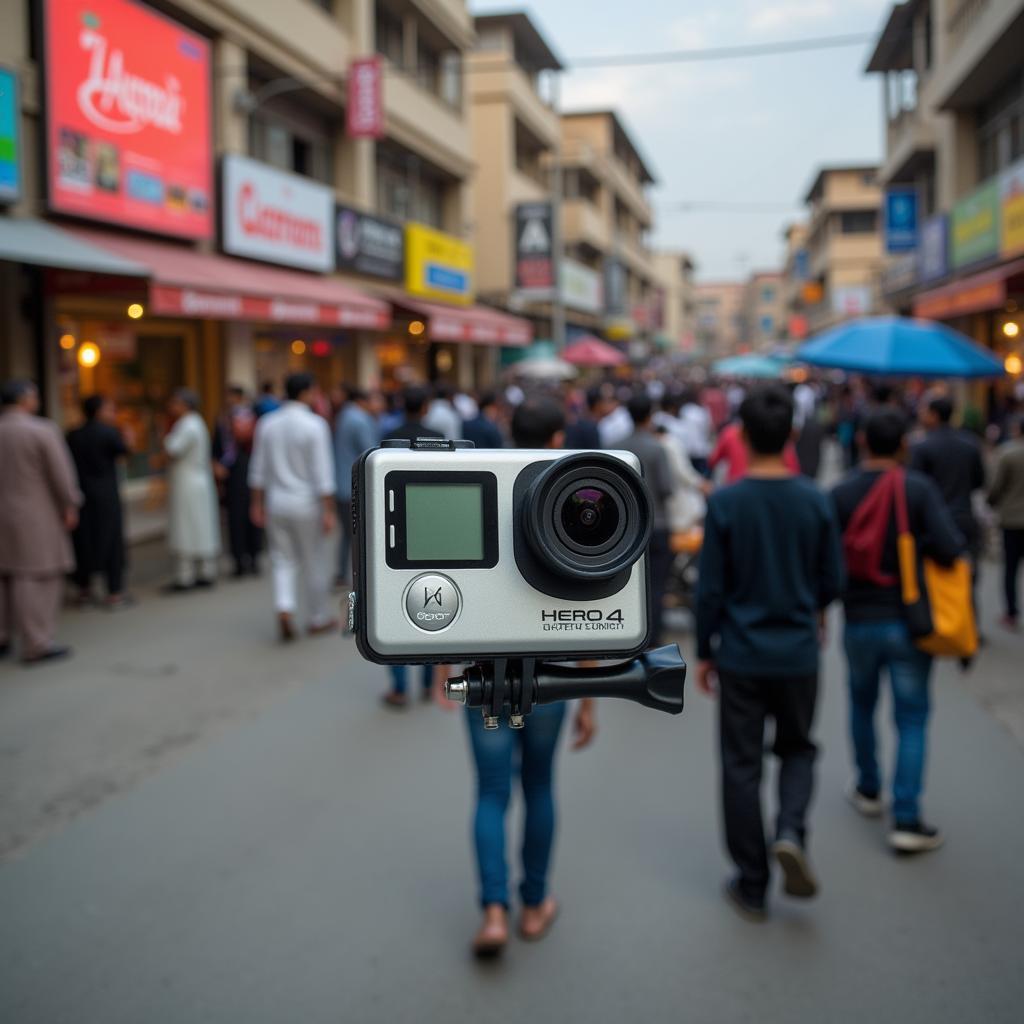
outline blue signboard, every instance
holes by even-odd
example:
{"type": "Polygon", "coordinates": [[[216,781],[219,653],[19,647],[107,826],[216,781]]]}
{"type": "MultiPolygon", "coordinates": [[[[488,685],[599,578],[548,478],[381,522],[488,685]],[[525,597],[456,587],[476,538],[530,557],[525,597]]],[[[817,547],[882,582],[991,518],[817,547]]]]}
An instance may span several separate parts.
{"type": "Polygon", "coordinates": [[[794,261],[793,274],[794,278],[798,283],[802,283],[810,279],[810,255],[809,250],[805,248],[800,248],[794,255],[794,261]]]}
{"type": "Polygon", "coordinates": [[[920,251],[918,266],[919,276],[922,282],[930,282],[946,276],[949,271],[948,244],[948,216],[944,213],[931,218],[922,225],[920,251]]]}
{"type": "Polygon", "coordinates": [[[0,202],[17,201],[20,197],[20,178],[19,167],[20,159],[19,124],[20,112],[18,100],[17,79],[13,71],[0,66],[0,202]]]}
{"type": "Polygon", "coordinates": [[[885,197],[885,232],[886,250],[890,253],[903,253],[915,250],[918,243],[918,197],[916,189],[912,187],[897,187],[888,190],[885,197]]]}

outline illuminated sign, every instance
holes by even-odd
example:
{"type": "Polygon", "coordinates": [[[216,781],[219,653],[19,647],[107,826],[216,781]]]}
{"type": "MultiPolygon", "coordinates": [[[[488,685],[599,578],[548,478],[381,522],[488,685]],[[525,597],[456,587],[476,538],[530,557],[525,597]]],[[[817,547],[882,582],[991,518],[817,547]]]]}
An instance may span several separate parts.
{"type": "Polygon", "coordinates": [[[406,226],[406,289],[410,294],[429,299],[464,304],[471,304],[474,294],[474,252],[472,246],[457,238],[420,224],[411,223],[406,226]]]}

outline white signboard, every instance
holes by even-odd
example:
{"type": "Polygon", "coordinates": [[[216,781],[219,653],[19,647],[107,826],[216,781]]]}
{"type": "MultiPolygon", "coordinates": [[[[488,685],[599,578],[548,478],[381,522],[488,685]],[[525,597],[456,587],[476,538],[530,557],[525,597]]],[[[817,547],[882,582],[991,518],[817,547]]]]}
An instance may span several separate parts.
{"type": "Polygon", "coordinates": [[[872,295],[870,286],[864,285],[850,285],[836,287],[831,290],[832,308],[834,313],[843,316],[859,316],[866,315],[871,312],[872,302],[872,295]]]}
{"type": "Polygon", "coordinates": [[[334,194],[330,188],[241,156],[228,156],[223,161],[222,187],[223,248],[228,253],[320,272],[330,271],[334,264],[334,194]]]}
{"type": "Polygon", "coordinates": [[[603,284],[601,274],[573,260],[566,258],[560,262],[560,286],[563,302],[566,307],[584,312],[595,314],[601,313],[604,307],[603,296],[603,284]]]}

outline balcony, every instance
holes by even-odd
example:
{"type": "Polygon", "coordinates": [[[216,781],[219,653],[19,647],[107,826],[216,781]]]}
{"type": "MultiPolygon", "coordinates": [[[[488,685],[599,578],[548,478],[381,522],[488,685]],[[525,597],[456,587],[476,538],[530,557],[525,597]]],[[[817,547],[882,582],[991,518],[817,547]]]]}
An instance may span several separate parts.
{"type": "Polygon", "coordinates": [[[638,240],[623,234],[618,234],[615,239],[614,246],[614,251],[616,255],[634,275],[646,282],[652,281],[654,277],[654,268],[653,261],[650,251],[638,240]]]}
{"type": "Polygon", "coordinates": [[[563,232],[566,244],[583,244],[606,255],[611,249],[611,231],[599,208],[593,204],[581,199],[570,199],[564,201],[562,208],[563,232]]]}
{"type": "Polygon", "coordinates": [[[509,179],[509,202],[514,205],[530,202],[544,202],[550,200],[551,192],[548,186],[531,175],[516,169],[511,172],[509,179]]]}
{"type": "Polygon", "coordinates": [[[886,157],[879,173],[880,180],[885,183],[904,180],[911,175],[915,166],[922,157],[935,152],[937,141],[937,131],[933,119],[926,114],[921,105],[914,109],[901,111],[887,124],[886,157]]]}
{"type": "Polygon", "coordinates": [[[564,166],[583,166],[603,184],[614,192],[646,229],[653,224],[652,210],[643,187],[631,176],[623,165],[613,157],[598,151],[584,141],[571,139],[564,142],[562,156],[564,166]]]}

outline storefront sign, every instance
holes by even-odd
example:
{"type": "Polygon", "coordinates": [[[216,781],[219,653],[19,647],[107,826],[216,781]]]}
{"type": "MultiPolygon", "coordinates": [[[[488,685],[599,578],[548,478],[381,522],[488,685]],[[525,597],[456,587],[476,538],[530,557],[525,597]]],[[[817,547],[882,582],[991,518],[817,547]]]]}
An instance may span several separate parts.
{"type": "Polygon", "coordinates": [[[20,156],[19,133],[20,109],[17,77],[13,71],[0,67],[0,202],[14,202],[20,198],[20,156]]]}
{"type": "Polygon", "coordinates": [[[332,190],[302,177],[284,172],[250,159],[233,155],[224,158],[222,169],[222,217],[223,247],[225,252],[309,270],[327,272],[334,266],[333,222],[334,199],[332,190]]]}
{"type": "Polygon", "coordinates": [[[55,211],[159,233],[205,239],[213,234],[212,195],[212,153],[209,42],[165,16],[129,0],[46,0],[42,22],[44,26],[49,203],[55,211]]]}
{"type": "Polygon", "coordinates": [[[347,106],[347,133],[350,138],[382,139],[385,135],[382,91],[383,75],[382,63],[379,55],[354,61],[349,66],[347,106]]]}
{"type": "Polygon", "coordinates": [[[560,287],[564,305],[568,308],[592,314],[599,314],[603,308],[603,291],[601,275],[597,272],[580,263],[567,258],[562,260],[560,267],[560,287]]]}
{"type": "Polygon", "coordinates": [[[805,248],[801,248],[795,252],[793,260],[793,278],[798,283],[802,283],[808,280],[810,276],[810,255],[809,250],[805,248]]]}
{"type": "Polygon", "coordinates": [[[335,232],[337,261],[337,269],[394,281],[402,281],[404,274],[405,241],[403,225],[339,205],[336,210],[335,232]]]}
{"type": "Polygon", "coordinates": [[[534,298],[539,291],[550,295],[554,287],[553,224],[552,204],[547,202],[519,204],[515,210],[515,288],[532,293],[534,298]]]}
{"type": "Polygon", "coordinates": [[[919,275],[922,282],[932,281],[945,277],[949,270],[948,248],[949,222],[947,214],[940,214],[931,218],[923,224],[921,231],[921,240],[919,262],[919,275]]]}
{"type": "Polygon", "coordinates": [[[951,263],[954,268],[960,268],[996,255],[999,249],[999,182],[994,178],[954,206],[951,217],[951,263]]]}
{"type": "Polygon", "coordinates": [[[1001,255],[1008,256],[1017,254],[1024,250],[1024,161],[1019,161],[1003,173],[1000,182],[1001,226],[1001,255]]]}
{"type": "Polygon", "coordinates": [[[882,273],[882,286],[884,294],[891,294],[903,291],[913,287],[918,279],[918,260],[917,253],[907,252],[890,258],[882,273]]]}
{"type": "Polygon", "coordinates": [[[625,313],[626,303],[626,275],[624,266],[612,257],[606,257],[604,265],[604,282],[605,312],[610,315],[620,315],[625,313]]]}
{"type": "Polygon", "coordinates": [[[468,304],[472,301],[474,290],[474,254],[472,246],[455,237],[420,224],[411,223],[406,225],[406,289],[410,294],[441,301],[468,304]]]}
{"type": "Polygon", "coordinates": [[[849,285],[834,288],[830,290],[833,313],[844,316],[858,316],[865,315],[870,312],[872,303],[871,288],[867,285],[849,285]]]}
{"type": "Polygon", "coordinates": [[[896,187],[886,190],[884,211],[885,217],[885,237],[886,251],[893,254],[911,252],[917,248],[918,240],[918,194],[916,189],[911,187],[896,187]]]}

